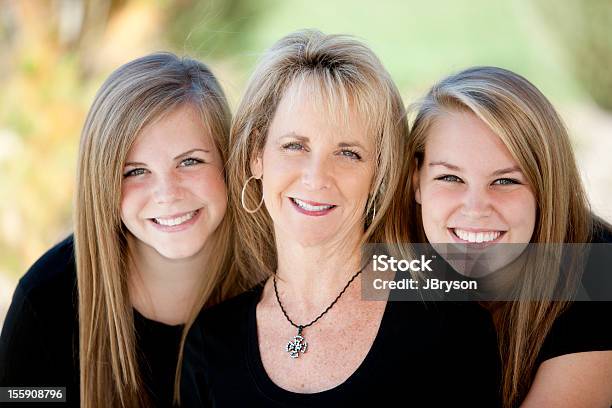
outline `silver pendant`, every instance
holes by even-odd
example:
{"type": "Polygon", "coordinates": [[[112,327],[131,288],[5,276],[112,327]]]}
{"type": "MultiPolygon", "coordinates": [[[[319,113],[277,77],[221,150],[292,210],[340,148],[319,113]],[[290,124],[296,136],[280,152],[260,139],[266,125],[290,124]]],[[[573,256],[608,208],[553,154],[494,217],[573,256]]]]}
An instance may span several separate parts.
{"type": "Polygon", "coordinates": [[[308,345],[304,338],[302,335],[303,326],[299,326],[297,335],[293,337],[293,340],[289,341],[286,346],[286,350],[289,354],[290,357],[295,359],[299,357],[299,353],[305,353],[308,345]]]}

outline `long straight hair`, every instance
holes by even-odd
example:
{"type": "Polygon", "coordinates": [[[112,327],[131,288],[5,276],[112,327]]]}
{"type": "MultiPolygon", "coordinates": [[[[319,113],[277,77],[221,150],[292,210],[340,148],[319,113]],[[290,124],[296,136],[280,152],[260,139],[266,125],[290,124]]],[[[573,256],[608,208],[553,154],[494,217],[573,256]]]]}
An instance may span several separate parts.
{"type": "MultiPolygon", "coordinates": [[[[243,187],[251,175],[250,162],[264,147],[269,127],[280,102],[290,86],[306,86],[311,92],[314,107],[323,109],[327,113],[340,115],[340,120],[347,118],[349,109],[354,108],[367,120],[369,133],[376,143],[376,167],[368,201],[364,213],[364,232],[362,242],[375,242],[381,238],[385,223],[389,220],[385,215],[401,178],[401,161],[407,133],[405,110],[399,92],[388,73],[373,52],[366,46],[352,37],[341,35],[326,35],[316,30],[305,30],[292,33],[282,38],[264,54],[249,81],[246,91],[234,117],[230,136],[232,149],[229,165],[229,188],[233,203],[240,203],[243,187]]],[[[273,223],[263,205],[260,210],[251,214],[239,208],[236,212],[237,238],[235,252],[236,263],[248,279],[263,280],[275,272],[277,263],[273,223]]],[[[245,188],[244,201],[248,208],[256,208],[263,194],[261,183],[251,181],[245,188]]]]}
{"type": "MultiPolygon", "coordinates": [[[[552,105],[538,89],[524,78],[510,71],[494,67],[474,67],[448,77],[433,86],[424,98],[414,105],[415,117],[411,127],[406,163],[403,202],[396,210],[409,218],[401,231],[395,231],[397,240],[407,242],[427,242],[422,222],[420,205],[416,201],[412,176],[423,163],[427,135],[438,117],[449,112],[471,112],[486,124],[502,141],[527,178],[534,192],[537,204],[536,222],[531,242],[544,244],[563,243],[586,243],[590,238],[593,220],[576,164],[567,130],[552,105]]],[[[535,375],[537,356],[554,321],[566,308],[569,302],[546,299],[535,301],[520,301],[488,304],[496,325],[503,366],[502,391],[505,407],[514,407],[524,399],[535,375]]],[[[561,276],[558,268],[541,268],[545,272],[527,271],[516,284],[519,298],[527,293],[543,293],[551,288],[551,281],[563,285],[562,279],[575,280],[580,276],[561,276]]],[[[569,268],[569,274],[578,273],[579,268],[569,268]]]]}
{"type": "MultiPolygon", "coordinates": [[[[228,144],[230,113],[223,91],[211,72],[203,63],[187,58],[181,58],[169,53],[156,53],[129,62],[112,73],[97,93],[82,130],[78,161],[74,221],[75,250],[78,282],[79,337],[81,405],[86,408],[107,406],[118,407],[132,407],[149,406],[150,400],[143,385],[138,362],[133,310],[128,291],[129,253],[127,242],[127,230],[120,219],[120,205],[123,166],[130,148],[141,130],[175,108],[188,103],[198,110],[224,162],[228,155],[228,144]]],[[[230,270],[233,212],[229,204],[224,219],[210,238],[211,256],[207,264],[203,265],[198,300],[190,312],[182,335],[178,367],[181,363],[185,336],[197,313],[203,305],[217,302],[236,291],[236,274],[230,270]]]]}

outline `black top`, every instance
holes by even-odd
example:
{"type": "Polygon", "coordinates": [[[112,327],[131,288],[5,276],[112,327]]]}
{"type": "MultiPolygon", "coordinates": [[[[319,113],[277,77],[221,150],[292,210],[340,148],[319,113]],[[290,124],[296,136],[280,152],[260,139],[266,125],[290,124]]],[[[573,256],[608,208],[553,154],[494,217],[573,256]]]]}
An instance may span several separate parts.
{"type": "MultiPolygon", "coordinates": [[[[584,300],[574,302],[557,318],[547,336],[537,359],[539,363],[549,359],[563,355],[581,352],[612,350],[612,301],[594,301],[584,300]]],[[[581,281],[588,299],[608,299],[612,299],[612,238],[612,232],[605,227],[606,226],[596,225],[592,242],[591,256],[581,281]]]]}
{"type": "Polygon", "coordinates": [[[489,314],[475,303],[456,303],[388,302],[375,341],[363,362],[345,382],[329,390],[310,394],[295,393],[282,389],[271,381],[264,368],[260,357],[257,333],[256,307],[263,289],[259,287],[200,313],[189,333],[185,348],[181,390],[182,403],[187,407],[211,406],[218,407],[297,407],[384,406],[425,406],[429,407],[450,406],[491,407],[501,406],[498,397],[500,367],[495,334],[489,314]]]}
{"type": "MultiPolygon", "coordinates": [[[[79,406],[78,310],[76,273],[72,236],[51,249],[36,262],[19,282],[6,318],[0,339],[0,386],[65,386],[67,406],[79,406]]],[[[144,382],[156,406],[170,406],[173,395],[173,385],[182,325],[171,326],[147,319],[134,309],[134,316],[139,360],[144,382]]],[[[24,406],[19,403],[14,406],[24,406]]]]}

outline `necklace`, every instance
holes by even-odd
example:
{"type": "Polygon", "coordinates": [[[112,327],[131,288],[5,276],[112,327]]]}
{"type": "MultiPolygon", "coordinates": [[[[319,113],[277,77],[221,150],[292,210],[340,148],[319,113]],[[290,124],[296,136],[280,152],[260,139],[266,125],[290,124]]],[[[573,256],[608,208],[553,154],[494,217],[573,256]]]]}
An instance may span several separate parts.
{"type": "Polygon", "coordinates": [[[305,353],[307,349],[308,344],[302,334],[304,329],[314,324],[333,307],[353,281],[363,270],[363,267],[357,272],[355,273],[332,303],[318,316],[308,324],[302,325],[298,325],[291,320],[284,308],[282,304],[278,293],[276,279],[276,274],[273,278],[274,287],[276,298],[281,309],[288,322],[298,330],[296,336],[286,344],[285,350],[292,359],[298,358],[300,353],[305,353]]]}

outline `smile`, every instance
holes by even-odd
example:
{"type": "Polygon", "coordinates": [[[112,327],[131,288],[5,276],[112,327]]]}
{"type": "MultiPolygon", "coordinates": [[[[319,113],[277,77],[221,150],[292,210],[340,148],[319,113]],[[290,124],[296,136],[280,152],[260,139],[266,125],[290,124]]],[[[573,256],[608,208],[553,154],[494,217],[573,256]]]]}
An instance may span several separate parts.
{"type": "Polygon", "coordinates": [[[488,231],[471,231],[465,230],[458,228],[449,228],[454,236],[458,238],[463,241],[471,243],[484,243],[496,241],[505,234],[505,231],[492,230],[488,231]]]}
{"type": "Polygon", "coordinates": [[[184,214],[182,215],[164,218],[160,217],[156,218],[152,218],[152,221],[157,224],[165,226],[177,226],[183,224],[187,222],[197,215],[199,211],[199,209],[184,214]]]}
{"type": "Polygon", "coordinates": [[[318,216],[325,215],[338,206],[335,205],[302,200],[293,197],[289,197],[295,208],[300,212],[307,215],[318,216]]]}

